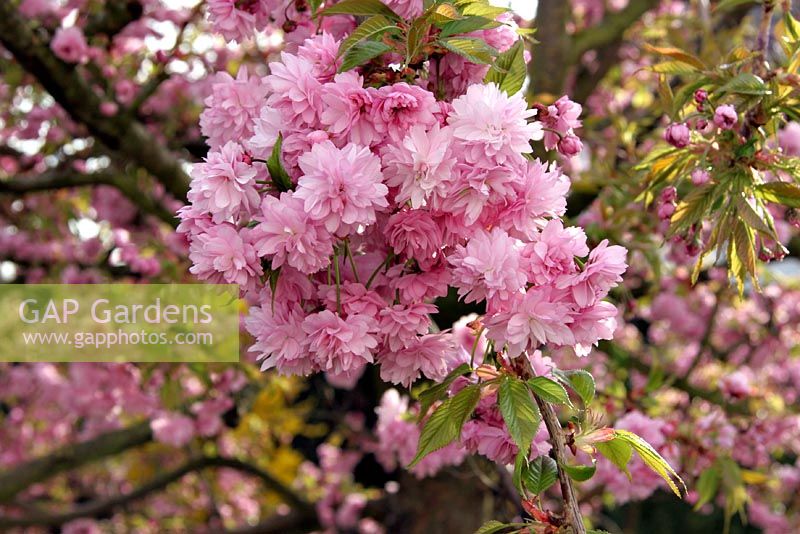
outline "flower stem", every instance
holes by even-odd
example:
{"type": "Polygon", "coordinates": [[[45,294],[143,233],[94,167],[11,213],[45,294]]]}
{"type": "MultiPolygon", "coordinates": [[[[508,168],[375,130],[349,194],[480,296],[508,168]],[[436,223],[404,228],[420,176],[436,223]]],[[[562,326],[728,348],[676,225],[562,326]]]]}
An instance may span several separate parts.
{"type": "Polygon", "coordinates": [[[335,248],[334,251],[333,257],[334,263],[335,281],[336,287],[336,293],[337,311],[340,316],[342,312],[341,305],[341,294],[340,273],[339,258],[335,248]]]}

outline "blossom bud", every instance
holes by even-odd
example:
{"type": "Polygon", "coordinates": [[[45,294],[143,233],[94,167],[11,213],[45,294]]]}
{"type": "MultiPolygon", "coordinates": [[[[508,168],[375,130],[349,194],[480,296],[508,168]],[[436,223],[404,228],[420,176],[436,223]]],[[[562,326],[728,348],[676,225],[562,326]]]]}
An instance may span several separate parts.
{"type": "Polygon", "coordinates": [[[664,203],[659,206],[657,212],[659,218],[663,220],[667,220],[671,218],[675,211],[676,207],[675,203],[667,202],[669,203],[664,203]]]}
{"type": "Polygon", "coordinates": [[[573,157],[580,153],[582,149],[582,142],[577,136],[571,135],[565,135],[558,143],[557,148],[559,153],[567,157],[573,157]]]}
{"type": "Polygon", "coordinates": [[[722,105],[717,108],[714,115],[714,124],[718,127],[724,130],[730,130],[738,123],[738,115],[734,107],[730,105],[722,105]]]}
{"type": "Polygon", "coordinates": [[[697,89],[694,93],[694,99],[697,104],[701,104],[705,102],[708,98],[708,94],[706,90],[702,89],[697,89]]]}
{"type": "Polygon", "coordinates": [[[673,186],[668,186],[663,189],[660,194],[660,200],[665,203],[674,202],[677,198],[677,189],[673,186]]]}
{"type": "Polygon", "coordinates": [[[673,123],[668,126],[664,133],[664,138],[668,143],[677,148],[683,148],[689,145],[690,139],[690,132],[688,127],[682,123],[673,123]]]}
{"type": "Polygon", "coordinates": [[[695,168],[691,173],[691,179],[692,183],[696,186],[702,186],[710,181],[710,175],[708,171],[700,168],[695,168]]]}
{"type": "Polygon", "coordinates": [[[493,365],[484,364],[476,369],[476,375],[480,378],[486,380],[491,380],[496,378],[500,375],[498,371],[493,365]]]}

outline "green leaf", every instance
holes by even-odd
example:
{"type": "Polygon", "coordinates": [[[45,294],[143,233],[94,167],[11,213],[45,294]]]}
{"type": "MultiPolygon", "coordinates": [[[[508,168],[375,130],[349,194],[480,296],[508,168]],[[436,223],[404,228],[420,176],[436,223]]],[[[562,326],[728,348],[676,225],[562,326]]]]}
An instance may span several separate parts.
{"type": "Polygon", "coordinates": [[[525,384],[520,380],[506,376],[501,382],[498,393],[498,403],[504,420],[512,438],[520,450],[527,453],[541,421],[541,417],[532,397],[525,384]]]}
{"type": "Polygon", "coordinates": [[[755,230],[777,241],[778,237],[775,232],[774,227],[774,221],[770,213],[763,206],[759,206],[760,213],[743,197],[739,196],[736,200],[737,215],[749,226],[755,230]]]}
{"type": "Polygon", "coordinates": [[[499,27],[501,23],[495,21],[484,17],[476,16],[471,16],[460,19],[449,21],[441,25],[441,30],[440,37],[442,38],[459,34],[464,34],[483,29],[490,29],[499,27]]]}
{"type": "Polygon", "coordinates": [[[800,208],[800,186],[796,184],[787,182],[771,182],[769,183],[760,185],[756,187],[756,195],[766,201],[781,204],[789,207],[800,208]]]}
{"type": "Polygon", "coordinates": [[[460,437],[462,427],[472,414],[480,398],[480,386],[475,383],[459,391],[456,395],[445,400],[433,413],[423,426],[420,435],[417,454],[407,468],[412,468],[417,464],[427,455],[448,445],[460,437]]]}
{"type": "Polygon", "coordinates": [[[715,197],[714,193],[717,187],[715,183],[709,183],[693,189],[681,200],[671,218],[669,231],[666,237],[671,237],[681,233],[688,229],[694,224],[700,222],[704,218],[711,208],[715,197]]]}
{"type": "Polygon", "coordinates": [[[737,283],[740,296],[744,294],[744,285],[748,274],[752,279],[756,288],[758,284],[756,273],[756,266],[755,237],[752,229],[739,219],[736,224],[733,234],[733,247],[735,254],[731,254],[730,261],[731,269],[734,273],[737,279],[737,283]]]}
{"type": "Polygon", "coordinates": [[[278,190],[282,192],[288,191],[292,189],[293,185],[290,177],[283,166],[281,159],[282,146],[283,138],[280,132],[266,165],[272,181],[278,190]]]}
{"type": "Polygon", "coordinates": [[[694,507],[695,510],[698,510],[716,496],[719,489],[722,477],[722,473],[717,465],[713,465],[701,472],[696,484],[696,490],[698,495],[698,499],[694,507]]]}
{"type": "Polygon", "coordinates": [[[734,77],[717,90],[715,93],[720,94],[732,93],[759,96],[767,95],[771,94],[771,91],[763,80],[752,73],[744,72],[734,77]]]}
{"type": "Polygon", "coordinates": [[[494,520],[490,520],[482,525],[474,534],[495,534],[509,527],[501,522],[494,520]]]}
{"type": "Polygon", "coordinates": [[[661,74],[678,75],[689,75],[701,72],[695,67],[682,61],[672,60],[658,63],[644,69],[661,74]]]}
{"type": "Polygon", "coordinates": [[[717,4],[713,7],[712,11],[717,12],[729,11],[735,8],[740,6],[752,4],[754,5],[759,3],[758,0],[723,0],[717,4]]]}
{"type": "Polygon", "coordinates": [[[465,16],[478,16],[488,18],[493,20],[498,16],[509,11],[508,8],[493,6],[487,3],[481,2],[473,2],[467,4],[461,9],[461,13],[465,16]]]}
{"type": "Polygon", "coordinates": [[[595,396],[595,383],[594,379],[590,373],[584,370],[560,371],[553,372],[556,377],[575,391],[587,406],[592,402],[595,396]]]}
{"type": "Polygon", "coordinates": [[[383,15],[377,15],[368,19],[359,26],[341,43],[337,54],[341,56],[348,50],[357,43],[364,40],[370,40],[390,31],[400,31],[399,27],[383,15]]]}
{"type": "Polygon", "coordinates": [[[419,417],[420,422],[426,416],[429,409],[435,402],[446,396],[448,390],[453,382],[458,378],[473,370],[468,363],[463,363],[456,368],[447,375],[442,382],[434,385],[420,393],[418,397],[420,414],[419,417]]]}
{"type": "Polygon", "coordinates": [[[690,65],[698,69],[703,70],[707,68],[705,64],[699,58],[688,52],[675,47],[659,47],[645,44],[645,49],[650,52],[669,57],[674,60],[690,65]]]}
{"type": "Polygon", "coordinates": [[[558,475],[556,462],[547,455],[540,455],[527,465],[528,467],[523,476],[523,480],[526,488],[532,493],[539,494],[545,491],[555,483],[558,475]]]}
{"type": "Polygon", "coordinates": [[[396,20],[402,19],[385,4],[379,0],[343,0],[336,4],[325,8],[320,13],[321,16],[343,14],[361,16],[381,15],[392,18],[396,20]]]}
{"type": "Polygon", "coordinates": [[[686,485],[680,477],[669,464],[652,446],[639,436],[626,430],[615,429],[615,434],[617,438],[630,444],[647,466],[662,477],[667,483],[671,490],[681,499],[687,492],[686,485]]]}
{"type": "Polygon", "coordinates": [[[528,454],[523,451],[519,451],[515,457],[514,470],[512,480],[515,487],[520,494],[524,496],[523,478],[527,472],[529,464],[528,463],[528,454]]]}
{"type": "Polygon", "coordinates": [[[378,56],[393,49],[383,42],[363,41],[354,45],[345,53],[342,64],[339,69],[339,72],[345,72],[357,67],[378,56]]]}
{"type": "Polygon", "coordinates": [[[596,473],[596,462],[591,465],[577,465],[561,464],[561,468],[567,473],[569,477],[578,482],[582,482],[590,479],[596,473]]]}
{"type": "Polygon", "coordinates": [[[407,52],[406,59],[407,64],[413,61],[413,60],[422,50],[425,39],[429,32],[431,26],[426,17],[420,17],[413,21],[408,30],[406,40],[406,48],[407,52]]]}
{"type": "Polygon", "coordinates": [[[632,457],[633,449],[629,442],[619,439],[615,439],[605,442],[599,442],[594,444],[598,452],[609,460],[630,478],[630,473],[627,466],[632,457]]]}
{"type": "Polygon", "coordinates": [[[514,529],[515,532],[530,525],[527,523],[504,523],[494,520],[490,520],[483,524],[474,534],[497,534],[509,529],[514,529]]]}
{"type": "Polygon", "coordinates": [[[524,58],[524,44],[522,40],[518,40],[510,49],[499,55],[492,65],[484,80],[484,83],[496,83],[501,90],[505,91],[508,95],[512,95],[520,91],[524,84],[527,74],[527,70],[524,58]]]}
{"type": "Polygon", "coordinates": [[[568,393],[561,384],[543,376],[538,376],[530,379],[527,383],[531,390],[539,397],[546,402],[571,405],[568,393]]]}
{"type": "Polygon", "coordinates": [[[470,62],[478,64],[491,64],[496,56],[498,55],[498,51],[481,39],[465,37],[451,37],[440,39],[436,42],[449,51],[459,54],[464,57],[470,62]]]}

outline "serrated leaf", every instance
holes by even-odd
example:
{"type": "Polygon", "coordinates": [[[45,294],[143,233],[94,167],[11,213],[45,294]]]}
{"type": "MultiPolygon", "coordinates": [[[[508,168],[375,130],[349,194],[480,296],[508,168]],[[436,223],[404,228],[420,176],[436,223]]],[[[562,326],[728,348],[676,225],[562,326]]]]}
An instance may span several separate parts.
{"type": "Polygon", "coordinates": [[[541,421],[541,417],[532,397],[524,382],[515,378],[505,377],[500,384],[498,392],[498,402],[500,410],[509,432],[513,440],[520,450],[527,453],[541,421]]]}
{"type": "Polygon", "coordinates": [[[713,183],[709,183],[691,190],[678,204],[670,220],[670,226],[667,237],[671,237],[684,231],[691,227],[692,225],[702,221],[711,208],[714,200],[714,193],[717,185],[713,183]]]}
{"type": "Polygon", "coordinates": [[[493,6],[487,3],[473,2],[474,3],[469,3],[463,6],[461,10],[462,15],[467,16],[478,16],[488,18],[494,20],[500,15],[509,12],[508,8],[493,6]]]}
{"type": "Polygon", "coordinates": [[[474,534],[497,534],[509,529],[514,529],[515,532],[529,525],[526,523],[504,523],[494,520],[490,520],[483,524],[474,534]]]}
{"type": "Polygon", "coordinates": [[[281,160],[282,146],[283,138],[280,132],[266,165],[272,181],[278,190],[282,192],[288,191],[292,189],[293,185],[290,177],[283,166],[281,160]]]}
{"type": "Polygon", "coordinates": [[[525,48],[522,40],[518,40],[510,49],[499,55],[492,65],[484,80],[484,83],[496,83],[500,89],[504,91],[509,95],[515,94],[521,90],[524,84],[527,74],[527,69],[524,58],[524,54],[525,48]]]}
{"type": "Polygon", "coordinates": [[[566,472],[569,477],[578,482],[582,482],[590,479],[596,473],[596,464],[594,461],[591,465],[577,465],[561,464],[561,468],[566,472]]]}
{"type": "Polygon", "coordinates": [[[450,37],[437,40],[437,43],[449,51],[456,53],[464,57],[470,62],[478,64],[491,64],[499,52],[481,39],[465,37],[450,37]]]}
{"type": "Polygon", "coordinates": [[[535,394],[543,400],[551,403],[571,405],[568,393],[561,384],[543,376],[537,376],[528,380],[527,383],[531,390],[535,394]]]}
{"type": "Polygon", "coordinates": [[[447,3],[441,3],[432,10],[430,17],[431,21],[438,25],[439,24],[444,24],[450,21],[460,19],[461,15],[453,4],[447,3]]]}
{"type": "Polygon", "coordinates": [[[462,428],[473,412],[480,398],[480,387],[477,383],[466,387],[453,396],[444,401],[433,413],[423,426],[419,438],[417,454],[407,468],[412,468],[417,464],[427,455],[448,445],[460,437],[462,428]]]}
{"type": "Polygon", "coordinates": [[[427,35],[430,29],[431,25],[425,17],[420,17],[413,21],[408,30],[406,38],[406,64],[410,63],[421,51],[427,35]]]}
{"type": "Polygon", "coordinates": [[[698,68],[681,61],[672,60],[659,63],[645,68],[645,70],[662,74],[677,75],[691,75],[699,72],[698,68]]]}
{"type": "Polygon", "coordinates": [[[615,433],[616,437],[630,444],[635,451],[648,467],[661,476],[667,483],[670,488],[679,498],[683,498],[687,491],[686,485],[680,477],[663,457],[645,440],[632,432],[625,430],[615,429],[615,433]]]}
{"type": "Polygon", "coordinates": [[[588,372],[584,370],[563,371],[559,370],[553,373],[563,383],[575,391],[587,406],[593,401],[595,394],[595,382],[593,376],[588,372]]]}
{"type": "Polygon", "coordinates": [[[777,241],[778,237],[774,230],[774,221],[768,210],[764,209],[760,209],[760,215],[747,200],[740,196],[736,200],[737,215],[749,226],[760,233],[777,241]]]}
{"type": "Polygon", "coordinates": [[[540,455],[528,464],[528,468],[523,475],[523,481],[527,489],[532,493],[537,495],[545,491],[549,488],[556,482],[558,475],[557,466],[555,461],[547,455],[540,455]]]}
{"type": "Polygon", "coordinates": [[[514,468],[512,479],[514,486],[521,495],[524,495],[523,478],[528,468],[528,454],[523,451],[519,451],[515,457],[514,468]]]}
{"type": "Polygon", "coordinates": [[[756,187],[756,195],[766,201],[781,204],[788,207],[800,208],[800,185],[787,182],[769,182],[771,183],[762,184],[756,187]]]}
{"type": "Polygon", "coordinates": [[[446,396],[448,390],[454,381],[458,378],[468,373],[472,370],[469,364],[463,363],[450,372],[440,383],[434,385],[420,393],[418,397],[419,405],[419,418],[420,422],[426,416],[429,409],[434,403],[446,396]]]}
{"type": "Polygon", "coordinates": [[[341,56],[345,53],[353,46],[360,41],[372,39],[390,31],[400,31],[399,27],[383,15],[377,15],[368,19],[359,26],[345,39],[341,43],[337,54],[341,56]]]}
{"type": "Polygon", "coordinates": [[[713,465],[705,470],[699,476],[696,484],[696,488],[698,499],[694,507],[695,510],[698,510],[716,496],[720,486],[722,475],[717,465],[713,465]]]}
{"type": "Polygon", "coordinates": [[[440,37],[446,37],[459,34],[464,34],[483,29],[490,29],[499,27],[501,23],[495,21],[484,17],[476,16],[470,16],[460,19],[449,21],[441,25],[441,30],[440,37]]]}
{"type": "Polygon", "coordinates": [[[755,285],[758,286],[756,272],[756,254],[754,249],[755,245],[753,233],[752,229],[743,222],[738,221],[734,230],[733,235],[736,263],[733,257],[730,258],[731,262],[731,267],[737,279],[737,283],[740,295],[744,294],[744,284],[748,275],[751,277],[755,285]]]}
{"type": "Polygon", "coordinates": [[[771,95],[771,91],[763,80],[752,73],[744,72],[739,74],[727,82],[714,93],[721,95],[731,93],[758,96],[771,95]]]}
{"type": "Polygon", "coordinates": [[[631,476],[627,466],[632,457],[633,449],[631,445],[626,441],[614,438],[612,441],[600,442],[594,444],[598,452],[614,464],[618,468],[630,478],[631,476]]]}
{"type": "Polygon", "coordinates": [[[659,47],[645,44],[645,49],[650,52],[669,57],[675,60],[692,66],[704,71],[707,67],[700,59],[688,52],[675,47],[659,47]]]}
{"type": "Polygon", "coordinates": [[[338,72],[345,72],[357,67],[372,59],[373,59],[393,49],[383,42],[367,41],[364,41],[354,44],[345,54],[338,72]]]}
{"type": "Polygon", "coordinates": [[[501,522],[494,520],[490,520],[482,525],[474,534],[495,534],[501,531],[507,527],[507,525],[501,522]]]}
{"type": "Polygon", "coordinates": [[[320,12],[320,16],[325,16],[343,14],[347,15],[362,16],[381,15],[398,20],[402,19],[385,4],[379,0],[343,0],[335,4],[327,7],[320,12]]]}

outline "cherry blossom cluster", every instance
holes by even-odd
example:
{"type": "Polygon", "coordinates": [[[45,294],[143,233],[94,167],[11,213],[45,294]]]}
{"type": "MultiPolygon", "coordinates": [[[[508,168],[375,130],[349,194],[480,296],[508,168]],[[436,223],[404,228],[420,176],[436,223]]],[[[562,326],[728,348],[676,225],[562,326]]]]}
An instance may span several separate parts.
{"type": "Polygon", "coordinates": [[[432,332],[431,314],[437,311],[434,301],[453,286],[465,302],[486,303],[484,320],[490,340],[514,357],[545,344],[571,347],[584,356],[596,340],[611,338],[617,309],[603,300],[625,269],[625,249],[603,242],[590,251],[584,231],[561,223],[569,182],[556,165],[530,158],[535,141],[572,153],[580,106],[564,98],[542,112],[542,122],[520,94],[507,95],[494,84],[474,83],[453,99],[440,100],[418,80],[368,84],[358,70],[337,73],[339,40],[323,31],[270,64],[270,74],[262,78],[241,69],[236,78],[222,74],[214,84],[200,123],[211,149],[204,163],[194,166],[188,206],[181,211],[181,228],[190,240],[191,271],[205,281],[239,284],[252,307],[245,325],[256,341],[252,348],[264,365],[289,375],[325,372],[340,384],[354,383],[368,364],[378,364],[383,380],[407,386],[421,376],[440,381],[455,365],[471,358],[454,340],[452,332],[432,332]]]}

